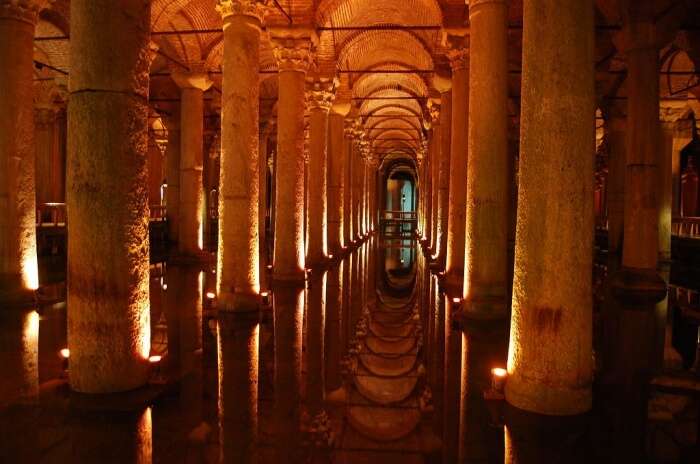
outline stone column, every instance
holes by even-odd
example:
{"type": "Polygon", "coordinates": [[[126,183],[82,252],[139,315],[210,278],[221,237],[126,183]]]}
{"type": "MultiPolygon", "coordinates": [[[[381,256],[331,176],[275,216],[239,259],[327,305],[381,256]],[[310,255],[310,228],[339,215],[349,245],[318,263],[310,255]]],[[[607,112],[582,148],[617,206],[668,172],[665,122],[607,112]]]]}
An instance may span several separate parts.
{"type": "Polygon", "coordinates": [[[657,272],[658,250],[658,196],[657,192],[659,135],[660,136],[659,113],[658,47],[656,41],[654,3],[650,0],[642,0],[628,5],[619,47],[624,50],[628,64],[627,89],[627,149],[625,179],[624,236],[621,272],[616,276],[614,286],[616,295],[623,300],[654,303],[662,299],[666,293],[665,283],[657,272]]]}
{"type": "Polygon", "coordinates": [[[448,285],[460,289],[457,293],[461,293],[463,273],[465,245],[466,203],[467,187],[466,183],[468,150],[467,141],[469,101],[469,92],[468,49],[462,46],[451,50],[448,54],[452,71],[452,117],[449,192],[448,223],[445,271],[448,285]]]}
{"type": "Polygon", "coordinates": [[[334,97],[334,92],[338,82],[333,79],[320,78],[310,82],[307,92],[307,102],[310,114],[309,174],[308,182],[307,239],[306,254],[307,267],[314,267],[320,265],[327,259],[328,251],[328,180],[327,176],[328,158],[328,129],[329,113],[334,97]]]}
{"type": "Polygon", "coordinates": [[[324,409],[324,401],[326,389],[325,348],[326,313],[327,307],[326,302],[327,276],[325,271],[311,272],[308,283],[307,296],[307,303],[306,372],[306,404],[308,413],[313,425],[326,425],[328,418],[324,409]]]}
{"type": "Polygon", "coordinates": [[[219,310],[257,310],[260,286],[259,251],[259,162],[259,56],[261,21],[264,11],[263,1],[221,1],[219,8],[224,20],[224,72],[222,89],[221,155],[219,203],[219,229],[217,286],[219,310]]]}
{"type": "Polygon", "coordinates": [[[533,0],[525,3],[524,18],[520,177],[518,204],[518,214],[508,368],[505,396],[509,403],[521,409],[542,414],[565,415],[581,413],[591,408],[592,354],[592,299],[591,274],[593,255],[593,208],[595,91],[594,86],[594,19],[593,4],[586,1],[533,0]]]}
{"type": "Polygon", "coordinates": [[[346,150],[346,140],[344,139],[343,114],[337,112],[336,108],[342,112],[342,106],[334,107],[330,115],[329,126],[329,136],[328,179],[328,246],[330,254],[337,256],[343,251],[345,239],[344,235],[345,217],[345,175],[344,171],[346,150]]]}
{"type": "Polygon", "coordinates": [[[168,225],[168,237],[170,242],[178,243],[179,221],[180,181],[179,171],[180,161],[180,117],[179,108],[176,112],[164,120],[168,131],[168,139],[165,156],[166,160],[166,178],[167,182],[166,199],[166,210],[168,225]]]}
{"type": "Polygon", "coordinates": [[[673,198],[672,183],[672,163],[673,157],[675,121],[671,120],[668,121],[664,120],[660,125],[659,137],[658,158],[658,178],[657,182],[658,200],[658,261],[665,263],[670,263],[671,259],[672,211],[672,202],[673,198]]]}
{"type": "Polygon", "coordinates": [[[221,144],[219,186],[219,225],[217,275],[217,286],[219,317],[218,344],[219,354],[220,462],[256,463],[258,459],[258,386],[260,259],[259,224],[259,187],[261,163],[259,151],[259,61],[262,20],[265,12],[264,2],[253,0],[219,0],[217,9],[222,16],[224,41],[221,122],[221,144]]]}
{"type": "Polygon", "coordinates": [[[458,317],[461,310],[459,298],[444,294],[444,387],[442,400],[443,404],[443,425],[442,429],[443,439],[443,462],[457,463],[459,454],[460,410],[459,411],[461,382],[460,378],[462,351],[462,333],[454,322],[458,317]]]}
{"type": "Polygon", "coordinates": [[[508,9],[506,0],[472,0],[469,5],[470,25],[469,127],[468,142],[469,161],[467,171],[467,194],[464,277],[463,295],[465,300],[463,311],[467,317],[481,319],[504,318],[508,312],[508,209],[509,205],[508,164],[508,116],[507,21],[508,9]]]}
{"type": "Polygon", "coordinates": [[[431,181],[431,213],[430,211],[431,219],[431,243],[430,247],[432,256],[435,258],[439,241],[438,234],[439,187],[439,173],[442,147],[441,138],[440,107],[439,103],[434,103],[430,106],[431,128],[428,149],[430,162],[429,166],[431,181]]]}
{"type": "Polygon", "coordinates": [[[691,117],[677,121],[674,136],[674,146],[672,156],[672,213],[673,217],[677,217],[681,215],[681,151],[692,141],[695,122],[691,117]]]}
{"type": "Polygon", "coordinates": [[[57,122],[58,109],[51,105],[43,105],[35,108],[36,172],[36,177],[42,181],[36,185],[36,200],[37,204],[52,202],[61,202],[64,198],[64,184],[63,180],[64,168],[60,154],[57,122]]]}
{"type": "Polygon", "coordinates": [[[71,60],[70,97],[68,109],[68,157],[67,207],[71,238],[68,242],[68,345],[70,349],[70,383],[73,390],[85,393],[106,393],[130,390],[144,385],[148,379],[150,346],[148,198],[147,149],[149,70],[152,57],[149,51],[150,23],[150,2],[142,0],[126,0],[116,5],[110,0],[71,1],[71,60]]]}
{"type": "Polygon", "coordinates": [[[324,340],[326,383],[326,391],[332,391],[342,387],[341,366],[341,360],[343,355],[341,342],[342,340],[344,308],[344,298],[343,267],[347,268],[346,261],[340,261],[329,270],[326,287],[326,299],[327,305],[324,340]]]}
{"type": "Polygon", "coordinates": [[[441,94],[440,103],[440,144],[441,142],[439,165],[439,173],[437,185],[438,190],[437,217],[437,247],[434,253],[437,263],[440,268],[444,268],[446,252],[448,220],[450,164],[451,146],[452,102],[451,80],[443,78],[433,81],[441,94]]]}
{"type": "Polygon", "coordinates": [[[610,254],[620,255],[622,246],[624,229],[625,168],[626,151],[625,146],[626,118],[615,114],[612,110],[606,121],[607,129],[607,140],[609,156],[608,189],[607,193],[608,211],[608,250],[610,254]]]}
{"type": "Polygon", "coordinates": [[[273,34],[274,44],[274,53],[278,63],[279,75],[278,126],[278,147],[277,156],[275,242],[274,251],[274,279],[279,280],[288,280],[303,281],[305,269],[304,236],[304,139],[305,77],[311,63],[312,40],[309,35],[309,31],[292,30],[273,34]]]}
{"type": "Polygon", "coordinates": [[[38,12],[46,2],[35,0],[19,2],[11,0],[0,0],[0,90],[0,107],[3,113],[0,123],[0,212],[0,303],[2,307],[30,304],[34,302],[34,291],[39,287],[36,248],[35,215],[35,128],[33,102],[33,42],[38,12]]]}
{"type": "Polygon", "coordinates": [[[423,160],[424,182],[422,186],[424,190],[424,207],[423,212],[424,218],[423,220],[425,229],[423,234],[427,248],[430,248],[432,241],[432,185],[433,181],[432,176],[432,155],[429,149],[429,139],[423,139],[421,148],[423,155],[423,160]]]}
{"type": "Polygon", "coordinates": [[[180,210],[178,240],[178,251],[182,254],[189,257],[201,257],[203,250],[203,222],[205,217],[203,183],[203,138],[204,124],[203,93],[213,84],[205,72],[185,73],[177,72],[172,74],[172,78],[181,89],[180,158],[180,210]]]}
{"type": "Polygon", "coordinates": [[[353,140],[353,124],[351,120],[345,118],[343,131],[344,136],[343,143],[343,175],[344,182],[343,197],[343,242],[344,248],[348,248],[351,244],[353,240],[352,201],[353,181],[352,176],[353,140]]]}

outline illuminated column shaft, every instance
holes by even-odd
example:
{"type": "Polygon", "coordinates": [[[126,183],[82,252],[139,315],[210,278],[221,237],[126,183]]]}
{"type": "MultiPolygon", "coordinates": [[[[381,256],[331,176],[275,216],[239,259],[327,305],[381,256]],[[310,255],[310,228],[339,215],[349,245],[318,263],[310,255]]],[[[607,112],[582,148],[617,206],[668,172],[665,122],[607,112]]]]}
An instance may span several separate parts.
{"type": "Polygon", "coordinates": [[[343,131],[343,116],[332,111],[330,115],[329,126],[330,149],[328,160],[328,247],[331,254],[338,255],[342,251],[344,242],[345,214],[344,198],[345,194],[345,175],[344,170],[346,149],[345,148],[346,143],[343,131]]]}
{"type": "Polygon", "coordinates": [[[258,2],[219,2],[224,22],[224,37],[221,139],[221,161],[219,189],[218,294],[219,310],[257,310],[257,299],[260,286],[258,209],[259,205],[259,56],[262,7],[258,2]],[[245,14],[236,14],[230,10],[231,5],[244,7],[245,14]]]}
{"type": "Polygon", "coordinates": [[[468,149],[467,142],[469,99],[469,83],[468,56],[466,47],[450,51],[449,55],[452,72],[452,117],[448,220],[446,258],[445,270],[448,284],[461,288],[463,277],[464,254],[465,250],[466,198],[467,184],[466,186],[468,149]]]}
{"type": "Polygon", "coordinates": [[[659,162],[658,179],[659,204],[658,213],[659,248],[658,255],[659,260],[663,262],[671,262],[672,211],[672,200],[673,196],[672,187],[672,162],[674,145],[673,141],[675,125],[672,121],[661,123],[658,157],[659,162]]]}
{"type": "Polygon", "coordinates": [[[439,200],[439,174],[442,143],[441,142],[440,108],[438,105],[436,110],[432,116],[432,132],[429,141],[429,150],[431,177],[431,250],[434,257],[436,253],[438,244],[438,222],[439,200]]]}
{"type": "Polygon", "coordinates": [[[645,300],[652,303],[662,300],[665,294],[665,283],[657,271],[659,237],[658,194],[658,157],[660,128],[659,117],[659,83],[657,78],[649,78],[658,74],[658,48],[656,41],[654,4],[651,0],[644,0],[629,5],[622,34],[622,44],[628,65],[627,90],[628,94],[627,109],[627,122],[624,223],[624,234],[621,272],[615,277],[614,288],[617,296],[623,300],[634,301],[645,300]]]}
{"type": "Polygon", "coordinates": [[[179,111],[167,119],[168,141],[166,151],[166,178],[167,182],[166,199],[168,230],[169,241],[177,242],[179,235],[180,193],[180,151],[181,147],[180,138],[180,116],[179,111]]]}
{"type": "Polygon", "coordinates": [[[147,146],[149,72],[151,56],[148,49],[150,32],[150,3],[142,0],[125,0],[117,6],[110,0],[71,1],[71,72],[68,114],[68,172],[67,207],[71,238],[68,242],[68,343],[70,350],[70,383],[73,390],[86,393],[104,393],[130,390],[144,385],[148,379],[150,346],[148,201],[147,146]]]}
{"type": "Polygon", "coordinates": [[[178,240],[178,249],[180,253],[190,256],[197,256],[202,253],[203,243],[204,200],[203,183],[203,147],[204,109],[203,92],[209,88],[212,84],[206,73],[173,73],[172,77],[181,89],[180,178],[180,210],[178,240]]]}
{"type": "Polygon", "coordinates": [[[0,100],[3,115],[0,119],[0,306],[19,305],[33,302],[33,292],[38,286],[35,221],[35,161],[33,91],[34,68],[33,63],[33,41],[38,12],[44,2],[32,1],[18,3],[11,0],[0,0],[0,100]]]}
{"type": "Polygon", "coordinates": [[[304,153],[305,76],[310,64],[311,39],[288,36],[275,41],[274,53],[278,61],[279,79],[277,154],[275,242],[274,251],[274,279],[279,280],[303,280],[305,271],[304,234],[304,174],[305,170],[304,153]]]}
{"type": "Polygon", "coordinates": [[[507,50],[507,19],[508,9],[506,0],[471,0],[470,5],[470,31],[469,126],[468,143],[469,161],[467,171],[467,213],[465,243],[465,268],[463,293],[465,300],[464,311],[468,317],[481,318],[493,318],[504,317],[508,311],[507,293],[508,289],[507,253],[509,192],[508,179],[507,95],[508,87],[507,50]]]}
{"type": "Polygon", "coordinates": [[[443,462],[457,463],[459,448],[460,413],[458,406],[460,402],[460,380],[462,345],[462,335],[452,322],[460,309],[458,302],[454,302],[449,296],[445,294],[444,309],[444,387],[442,401],[444,405],[443,412],[443,462]]]}
{"type": "Polygon", "coordinates": [[[445,90],[444,83],[441,92],[440,130],[441,134],[440,141],[441,145],[440,152],[439,167],[437,217],[437,248],[435,252],[437,256],[437,261],[440,265],[444,265],[446,253],[449,199],[449,186],[450,166],[451,144],[452,94],[451,89],[445,90]]]}
{"type": "Polygon", "coordinates": [[[343,327],[342,320],[344,308],[343,304],[344,300],[343,295],[344,291],[343,284],[343,268],[348,266],[342,261],[329,270],[326,291],[326,299],[327,303],[325,331],[325,357],[326,387],[327,391],[332,391],[338,388],[342,385],[342,378],[340,369],[342,356],[342,333],[343,327]]]}
{"type": "Polygon", "coordinates": [[[36,163],[36,177],[43,180],[36,185],[36,200],[38,204],[52,202],[63,202],[64,196],[63,171],[64,167],[61,161],[58,132],[58,109],[52,106],[35,107],[36,163]]]}
{"type": "Polygon", "coordinates": [[[581,413],[591,408],[592,352],[592,299],[591,276],[593,245],[594,114],[595,110],[594,72],[594,25],[593,4],[584,0],[565,3],[555,0],[533,0],[525,3],[524,18],[520,182],[508,370],[505,394],[507,401],[518,408],[542,414],[563,415],[581,413]]]}
{"type": "Polygon", "coordinates": [[[343,245],[347,248],[351,243],[353,239],[352,218],[352,167],[353,145],[353,132],[351,120],[346,119],[344,122],[344,135],[342,153],[343,178],[344,182],[343,195],[343,245]]]}
{"type": "Polygon", "coordinates": [[[327,152],[329,111],[333,101],[335,84],[334,80],[320,79],[311,83],[307,94],[307,98],[310,114],[310,135],[308,175],[307,237],[308,241],[306,249],[307,253],[306,260],[310,268],[322,263],[327,257],[328,251],[328,240],[327,236],[328,222],[328,188],[327,167],[328,163],[327,152]]]}
{"type": "Polygon", "coordinates": [[[352,189],[351,198],[351,209],[352,225],[352,240],[356,241],[359,235],[359,220],[358,222],[359,214],[358,202],[359,200],[359,190],[358,185],[360,177],[360,162],[359,149],[357,139],[358,132],[354,128],[353,133],[353,141],[351,153],[351,191],[352,189]]]}
{"type": "Polygon", "coordinates": [[[326,388],[325,357],[325,345],[326,305],[326,272],[321,275],[315,275],[309,279],[307,295],[308,300],[307,311],[307,364],[306,387],[306,402],[309,414],[313,418],[322,413],[323,409],[326,388]]]}
{"type": "Polygon", "coordinates": [[[607,120],[607,139],[609,154],[608,187],[607,193],[608,211],[608,249],[611,254],[619,255],[621,251],[624,227],[625,159],[626,155],[625,142],[625,132],[626,122],[625,118],[615,115],[610,115],[607,120]]]}
{"type": "MultiPolygon", "coordinates": [[[[432,212],[432,181],[433,181],[431,173],[433,160],[429,148],[429,140],[423,140],[423,150],[424,180],[425,178],[424,187],[424,225],[424,234],[427,246],[430,247],[432,240],[432,212]]],[[[398,209],[395,206],[394,209],[398,209]]]]}

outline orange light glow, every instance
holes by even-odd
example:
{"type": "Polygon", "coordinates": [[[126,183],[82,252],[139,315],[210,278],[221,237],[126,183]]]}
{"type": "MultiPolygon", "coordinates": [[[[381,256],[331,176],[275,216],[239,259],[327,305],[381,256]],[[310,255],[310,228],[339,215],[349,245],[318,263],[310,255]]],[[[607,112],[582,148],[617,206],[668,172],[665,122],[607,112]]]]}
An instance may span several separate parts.
{"type": "Polygon", "coordinates": [[[214,299],[216,295],[212,292],[207,292],[206,295],[207,298],[210,299],[214,299]]]}
{"type": "Polygon", "coordinates": [[[162,359],[162,356],[158,355],[152,355],[148,359],[150,363],[155,364],[159,363],[162,359]]]}
{"type": "Polygon", "coordinates": [[[462,300],[460,298],[454,297],[456,298],[452,298],[452,302],[455,304],[460,304],[462,300]]]}
{"type": "Polygon", "coordinates": [[[492,374],[497,377],[506,377],[507,375],[507,370],[503,368],[493,368],[492,370],[492,374]]]}
{"type": "Polygon", "coordinates": [[[68,359],[70,356],[70,351],[68,348],[64,348],[60,350],[60,356],[64,359],[68,359]]]}

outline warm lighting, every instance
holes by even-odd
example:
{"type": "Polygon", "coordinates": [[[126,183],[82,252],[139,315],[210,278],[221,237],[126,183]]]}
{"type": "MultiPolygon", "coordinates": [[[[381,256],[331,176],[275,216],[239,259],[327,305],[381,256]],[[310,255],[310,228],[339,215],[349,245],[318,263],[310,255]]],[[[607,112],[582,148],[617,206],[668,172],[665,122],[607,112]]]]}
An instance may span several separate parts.
{"type": "Polygon", "coordinates": [[[265,267],[269,270],[272,270],[273,268],[274,267],[270,264],[269,264],[265,267]]]}
{"type": "Polygon", "coordinates": [[[210,299],[214,299],[216,295],[214,294],[216,293],[211,292],[207,292],[206,295],[207,298],[210,299]]]}
{"type": "Polygon", "coordinates": [[[452,298],[452,302],[455,304],[460,304],[462,300],[460,299],[462,298],[454,297],[456,298],[452,298]]]}
{"type": "Polygon", "coordinates": [[[333,259],[333,254],[329,254],[328,257],[329,259],[333,259]]]}
{"type": "Polygon", "coordinates": [[[165,290],[167,290],[168,286],[167,283],[163,283],[162,285],[162,289],[165,290]]]}
{"type": "Polygon", "coordinates": [[[70,351],[68,348],[64,348],[60,350],[60,356],[64,359],[68,359],[70,356],[70,351]]]}
{"type": "Polygon", "coordinates": [[[38,264],[36,256],[36,251],[34,248],[34,256],[30,253],[22,262],[22,273],[23,283],[25,287],[30,290],[37,290],[39,287],[38,264]]]}
{"type": "Polygon", "coordinates": [[[148,360],[150,364],[155,364],[159,363],[162,359],[162,356],[158,355],[151,355],[148,360]]]}
{"type": "Polygon", "coordinates": [[[270,303],[270,296],[269,292],[265,291],[260,293],[261,299],[263,305],[268,306],[270,303]]]}
{"type": "Polygon", "coordinates": [[[491,370],[492,378],[492,387],[495,391],[499,392],[503,391],[504,386],[507,376],[507,370],[503,368],[498,367],[491,370]]]}

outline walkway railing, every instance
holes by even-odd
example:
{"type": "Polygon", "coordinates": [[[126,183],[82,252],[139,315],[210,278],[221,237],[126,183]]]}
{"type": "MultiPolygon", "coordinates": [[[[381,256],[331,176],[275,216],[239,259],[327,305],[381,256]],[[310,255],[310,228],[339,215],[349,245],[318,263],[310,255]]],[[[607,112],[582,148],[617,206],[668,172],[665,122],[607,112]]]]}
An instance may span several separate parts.
{"type": "Polygon", "coordinates": [[[380,225],[382,234],[386,237],[410,238],[414,235],[417,225],[417,216],[415,211],[406,211],[386,210],[382,212],[380,219],[380,225]]]}
{"type": "Polygon", "coordinates": [[[700,217],[674,217],[672,221],[672,234],[681,237],[696,238],[700,238],[700,217]]]}
{"type": "MultiPolygon", "coordinates": [[[[36,206],[36,226],[40,228],[57,227],[65,227],[67,222],[66,207],[66,203],[43,203],[36,206]]],[[[167,214],[167,210],[166,206],[160,205],[150,205],[149,221],[154,222],[162,222],[166,220],[167,214]]]]}

